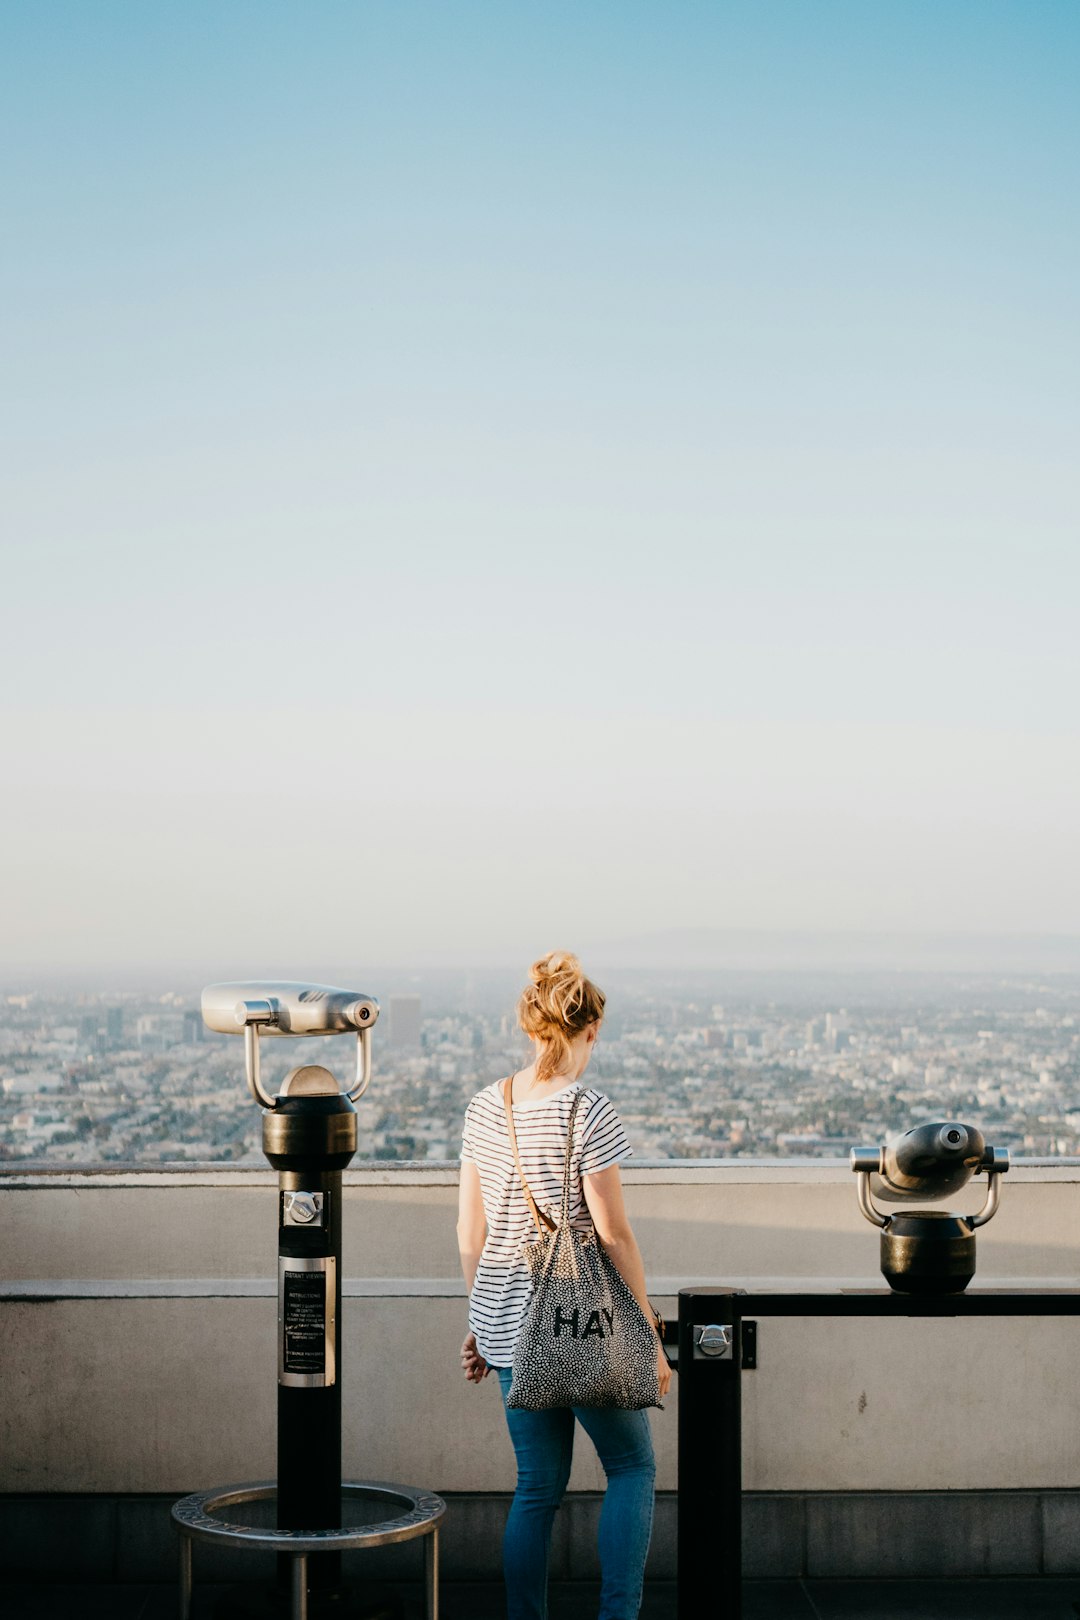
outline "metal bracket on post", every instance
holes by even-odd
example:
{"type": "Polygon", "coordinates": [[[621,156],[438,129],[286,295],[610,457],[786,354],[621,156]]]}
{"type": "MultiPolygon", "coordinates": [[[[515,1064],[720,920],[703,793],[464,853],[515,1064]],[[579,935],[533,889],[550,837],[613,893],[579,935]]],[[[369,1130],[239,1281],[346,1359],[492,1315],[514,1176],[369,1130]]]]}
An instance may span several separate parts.
{"type": "Polygon", "coordinates": [[[863,1148],[852,1148],[850,1155],[851,1169],[856,1172],[858,1206],[865,1219],[871,1224],[883,1229],[888,1225],[888,1217],[880,1213],[873,1201],[870,1176],[874,1174],[880,1174],[882,1163],[882,1149],[875,1147],[863,1148]]]}
{"type": "Polygon", "coordinates": [[[888,1226],[888,1217],[882,1215],[873,1203],[870,1180],[870,1172],[861,1169],[857,1175],[857,1189],[858,1207],[868,1222],[882,1229],[888,1226]]]}
{"type": "Polygon", "coordinates": [[[260,1070],[259,1031],[262,1026],[274,1025],[278,1016],[270,1001],[241,1001],[236,1008],[237,1022],[243,1026],[245,1045],[245,1062],[247,1082],[254,1100],[266,1108],[274,1107],[274,1098],[265,1091],[261,1083],[260,1070]]]}
{"type": "MultiPolygon", "coordinates": [[[[350,1100],[355,1102],[365,1092],[370,1082],[372,1070],[371,1049],[371,1026],[360,1024],[357,1029],[356,1075],[354,1086],[346,1093],[350,1100]]],[[[366,1016],[366,1011],[362,1006],[357,1013],[358,1018],[366,1016]]]]}
{"type": "Polygon", "coordinates": [[[1002,1173],[1010,1168],[1007,1163],[997,1170],[991,1170],[986,1178],[986,1197],[978,1215],[972,1215],[972,1226],[984,1226],[989,1219],[997,1214],[997,1203],[1001,1197],[1001,1183],[1002,1173]]]}

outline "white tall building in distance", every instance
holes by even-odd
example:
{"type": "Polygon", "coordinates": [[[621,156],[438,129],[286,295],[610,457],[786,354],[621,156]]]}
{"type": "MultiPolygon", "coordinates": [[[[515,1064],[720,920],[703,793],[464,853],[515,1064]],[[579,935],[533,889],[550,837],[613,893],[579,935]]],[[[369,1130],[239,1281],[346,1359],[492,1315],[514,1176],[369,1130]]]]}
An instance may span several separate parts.
{"type": "Polygon", "coordinates": [[[389,1028],[389,1044],[396,1048],[419,1047],[421,1035],[421,998],[416,995],[390,996],[388,1004],[389,1028]]]}

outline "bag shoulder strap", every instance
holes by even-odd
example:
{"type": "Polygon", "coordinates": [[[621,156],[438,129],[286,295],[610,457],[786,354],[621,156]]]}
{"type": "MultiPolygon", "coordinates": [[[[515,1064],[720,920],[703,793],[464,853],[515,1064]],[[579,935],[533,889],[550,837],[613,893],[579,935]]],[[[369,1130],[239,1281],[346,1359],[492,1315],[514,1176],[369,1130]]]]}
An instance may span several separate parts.
{"type": "Polygon", "coordinates": [[[538,1232],[541,1237],[556,1230],[556,1224],[551,1217],[540,1211],[526,1181],[519,1154],[513,1117],[511,1092],[513,1075],[501,1084],[509,1138],[514,1159],[525,1197],[538,1232]]]}
{"type": "Polygon", "coordinates": [[[564,1163],[561,1214],[561,1221],[564,1228],[570,1225],[570,1207],[573,1149],[575,1124],[578,1110],[585,1092],[579,1087],[570,1110],[567,1127],[567,1139],[564,1163]]]}

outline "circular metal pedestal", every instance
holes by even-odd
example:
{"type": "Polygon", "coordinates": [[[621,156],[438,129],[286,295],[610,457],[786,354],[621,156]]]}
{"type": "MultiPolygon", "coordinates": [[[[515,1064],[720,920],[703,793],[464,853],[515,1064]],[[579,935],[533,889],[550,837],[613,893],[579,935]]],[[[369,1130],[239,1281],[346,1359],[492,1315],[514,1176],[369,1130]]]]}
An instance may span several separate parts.
{"type": "Polygon", "coordinates": [[[400,1514],[369,1525],[312,1530],[284,1530],[243,1524],[242,1510],[235,1518],[222,1516],[222,1511],[276,1498],[275,1482],[261,1482],[190,1494],[175,1504],[170,1514],[180,1537],[180,1620],[190,1620],[193,1542],[197,1540],[235,1548],[259,1547],[289,1556],[292,1561],[292,1620],[308,1620],[308,1558],[310,1554],[372,1548],[424,1537],[425,1541],[425,1603],[427,1620],[438,1620],[438,1526],[447,1509],[437,1494],[383,1482],[342,1482],[341,1496],[355,1499],[386,1498],[388,1508],[401,1507],[400,1514]]]}

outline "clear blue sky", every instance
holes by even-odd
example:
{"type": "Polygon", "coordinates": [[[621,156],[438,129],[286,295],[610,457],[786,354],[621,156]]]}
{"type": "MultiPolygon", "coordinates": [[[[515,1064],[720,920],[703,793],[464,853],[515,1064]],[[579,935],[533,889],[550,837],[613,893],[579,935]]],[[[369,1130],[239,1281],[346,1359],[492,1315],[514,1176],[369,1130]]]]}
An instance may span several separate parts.
{"type": "Polygon", "coordinates": [[[7,904],[0,964],[218,960],[299,971],[306,961],[490,955],[673,926],[1080,931],[1077,598],[1080,8],[1070,3],[685,3],[11,4],[0,15],[5,560],[0,630],[6,708],[0,848],[7,904]]]}

